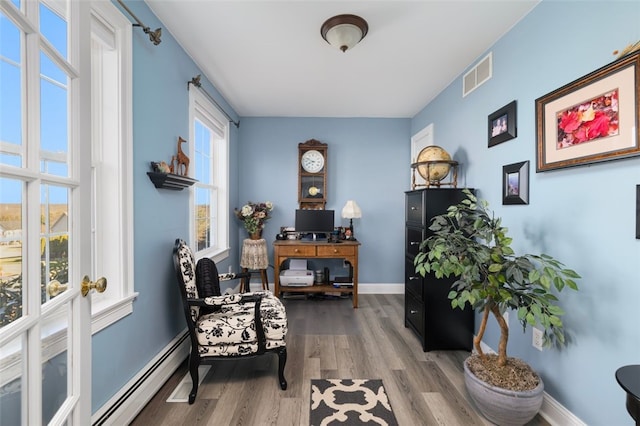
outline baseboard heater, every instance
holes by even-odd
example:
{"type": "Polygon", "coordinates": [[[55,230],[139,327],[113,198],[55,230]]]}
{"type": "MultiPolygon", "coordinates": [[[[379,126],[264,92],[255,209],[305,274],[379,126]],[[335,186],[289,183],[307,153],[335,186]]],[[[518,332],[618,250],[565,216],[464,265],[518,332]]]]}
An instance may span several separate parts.
{"type": "MultiPolygon", "coordinates": [[[[149,385],[150,380],[161,367],[166,368],[165,362],[170,358],[179,356],[183,362],[185,358],[181,356],[178,352],[189,337],[188,331],[174,341],[166,350],[155,359],[126,386],[114,397],[114,400],[109,402],[99,410],[99,416],[91,422],[93,426],[97,426],[117,424],[122,420],[122,416],[128,416],[133,418],[138,412],[142,410],[143,406],[139,406],[131,408],[127,406],[133,398],[131,397],[139,398],[135,393],[141,393],[142,389],[149,385]]],[[[149,399],[159,390],[157,389],[145,389],[146,392],[150,394],[149,399]]],[[[139,399],[136,403],[139,405],[139,399]]],[[[160,387],[164,382],[163,380],[160,387]]]]}

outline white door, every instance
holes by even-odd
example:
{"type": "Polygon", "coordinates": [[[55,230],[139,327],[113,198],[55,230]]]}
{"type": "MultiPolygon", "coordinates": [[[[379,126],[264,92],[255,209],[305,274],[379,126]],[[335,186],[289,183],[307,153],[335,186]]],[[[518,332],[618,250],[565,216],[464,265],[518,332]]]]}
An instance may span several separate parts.
{"type": "Polygon", "coordinates": [[[90,59],[90,3],[70,0],[1,0],[0,5],[0,28],[2,40],[0,53],[0,203],[0,424],[17,425],[90,425],[91,405],[91,318],[90,297],[83,297],[82,284],[84,275],[91,275],[91,204],[90,59]]]}

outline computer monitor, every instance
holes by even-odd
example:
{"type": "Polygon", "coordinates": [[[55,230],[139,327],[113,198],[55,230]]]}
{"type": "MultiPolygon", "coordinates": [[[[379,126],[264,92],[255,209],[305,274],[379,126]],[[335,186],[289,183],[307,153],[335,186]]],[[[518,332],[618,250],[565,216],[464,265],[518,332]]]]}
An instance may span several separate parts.
{"type": "Polygon", "coordinates": [[[313,239],[317,239],[317,234],[327,234],[326,238],[334,231],[334,210],[319,210],[297,209],[295,216],[295,231],[301,234],[313,234],[313,239]]]}

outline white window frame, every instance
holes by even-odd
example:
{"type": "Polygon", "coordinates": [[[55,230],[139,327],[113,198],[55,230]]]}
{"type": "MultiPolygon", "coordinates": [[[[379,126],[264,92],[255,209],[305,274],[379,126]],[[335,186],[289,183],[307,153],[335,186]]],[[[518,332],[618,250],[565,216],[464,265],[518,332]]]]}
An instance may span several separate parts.
{"type": "MultiPolygon", "coordinates": [[[[133,247],[133,195],[131,185],[133,175],[132,148],[132,29],[130,21],[110,2],[93,2],[91,11],[92,21],[98,20],[102,24],[98,31],[112,31],[113,48],[117,56],[118,69],[116,78],[118,87],[102,87],[102,91],[117,91],[117,144],[111,138],[108,144],[116,150],[111,155],[118,155],[120,166],[115,180],[110,170],[108,181],[117,186],[116,191],[120,191],[118,203],[114,203],[112,198],[108,200],[114,208],[104,214],[117,216],[119,241],[116,248],[99,247],[97,257],[118,253],[119,271],[102,274],[109,276],[108,291],[92,300],[92,335],[134,311],[133,302],[137,295],[134,290],[133,247]]],[[[58,313],[57,308],[66,298],[61,294],[60,303],[52,302],[41,313],[46,314],[49,318],[46,330],[42,330],[43,341],[42,360],[46,361],[66,350],[67,342],[67,331],[64,311],[58,313]]],[[[23,374],[20,356],[0,360],[0,385],[8,382],[23,374]]],[[[2,165],[2,176],[30,182],[39,175],[25,167],[20,168],[2,165]]],[[[3,10],[30,32],[37,32],[18,13],[14,13],[12,5],[8,5],[3,10]]],[[[47,176],[41,180],[43,184],[55,184],[75,185],[74,179],[47,176]]],[[[44,1],[47,6],[65,16],[64,4],[54,1],[44,1]]],[[[39,116],[36,106],[41,103],[28,101],[28,117],[39,116]]],[[[27,160],[27,147],[21,146],[11,152],[21,153],[23,165],[27,160]]],[[[40,204],[39,193],[29,199],[24,198],[23,203],[40,204]]],[[[39,276],[40,265],[29,269],[29,275],[39,276]]],[[[36,161],[28,161],[32,169],[39,170],[39,159],[35,156],[36,161]]],[[[80,108],[85,99],[74,99],[72,108],[80,108]]],[[[30,246],[39,247],[39,233],[35,233],[35,244],[29,240],[30,246]]],[[[19,329],[10,325],[3,332],[18,333],[19,329]]],[[[14,341],[2,348],[5,353],[10,353],[14,341]]],[[[39,229],[38,222],[28,224],[33,229],[39,229]]],[[[97,236],[96,218],[94,217],[93,231],[97,236]]],[[[36,87],[31,79],[22,83],[36,87]]],[[[78,161],[75,157],[69,164],[75,169],[73,162],[78,161]]],[[[10,144],[2,144],[3,151],[10,144]]],[[[45,153],[44,158],[54,158],[45,153]]],[[[42,41],[42,45],[46,47],[48,42],[42,41]]],[[[98,276],[94,269],[92,277],[98,276]]]]}
{"type": "MultiPolygon", "coordinates": [[[[207,256],[217,263],[229,257],[230,250],[229,241],[229,123],[222,112],[207,99],[200,89],[193,87],[189,87],[189,153],[195,153],[195,123],[196,119],[206,125],[216,137],[212,142],[210,149],[212,160],[211,168],[214,186],[212,190],[211,201],[217,208],[211,211],[211,233],[215,236],[212,240],[213,246],[195,253],[196,260],[207,256]]],[[[195,241],[195,188],[199,185],[197,181],[190,190],[189,228],[190,242],[191,247],[197,247],[197,241],[195,241]]],[[[191,177],[195,168],[192,164],[190,171],[191,177]]],[[[195,165],[196,158],[191,154],[192,161],[195,165]]]]}
{"type": "Polygon", "coordinates": [[[108,291],[92,300],[92,335],[133,312],[133,302],[138,294],[134,288],[133,196],[132,77],[132,27],[130,21],[110,2],[92,2],[92,61],[97,67],[92,67],[92,122],[94,207],[92,231],[94,277],[108,276],[108,291]]]}

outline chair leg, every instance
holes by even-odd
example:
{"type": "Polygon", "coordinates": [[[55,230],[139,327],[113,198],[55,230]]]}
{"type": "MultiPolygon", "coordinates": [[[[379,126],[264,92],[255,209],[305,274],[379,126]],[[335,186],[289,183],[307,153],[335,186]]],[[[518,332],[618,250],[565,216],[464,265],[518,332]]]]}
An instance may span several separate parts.
{"type": "Polygon", "coordinates": [[[199,363],[198,356],[191,354],[189,362],[189,368],[192,381],[192,389],[189,395],[188,403],[193,404],[195,400],[197,394],[199,381],[199,363]]]}
{"type": "Polygon", "coordinates": [[[286,347],[282,346],[278,351],[278,360],[279,358],[278,373],[281,390],[287,390],[287,382],[284,376],[284,370],[287,358],[287,354],[286,347]]]}

